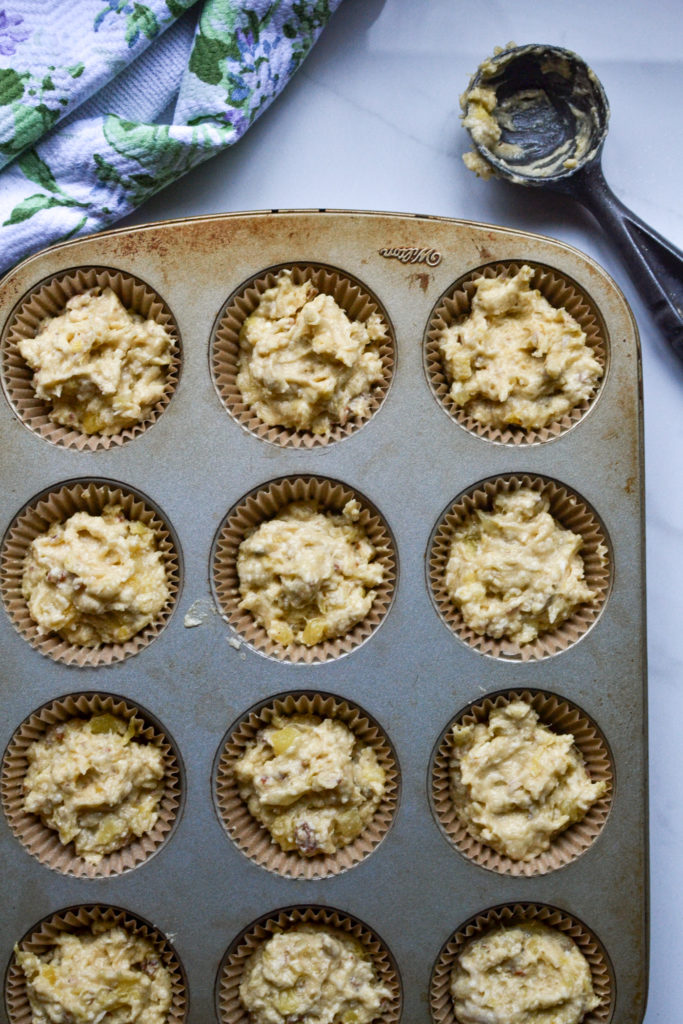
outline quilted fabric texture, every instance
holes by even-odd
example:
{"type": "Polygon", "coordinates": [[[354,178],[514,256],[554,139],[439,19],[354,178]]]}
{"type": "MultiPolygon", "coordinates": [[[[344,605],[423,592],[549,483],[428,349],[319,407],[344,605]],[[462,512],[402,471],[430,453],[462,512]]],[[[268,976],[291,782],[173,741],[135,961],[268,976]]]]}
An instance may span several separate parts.
{"type": "Polygon", "coordinates": [[[238,140],[283,88],[302,63],[341,0],[167,0],[78,0],[9,0],[0,11],[0,269],[4,271],[25,256],[49,244],[108,227],[172,181],[238,140]],[[159,120],[174,105],[171,123],[159,120]]]}

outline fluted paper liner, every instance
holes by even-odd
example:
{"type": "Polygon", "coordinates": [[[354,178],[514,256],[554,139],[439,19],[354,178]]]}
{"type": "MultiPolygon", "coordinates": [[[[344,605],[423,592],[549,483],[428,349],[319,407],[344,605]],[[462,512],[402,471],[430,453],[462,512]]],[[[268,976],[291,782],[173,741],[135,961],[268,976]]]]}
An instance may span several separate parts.
{"type": "Polygon", "coordinates": [[[479,937],[487,932],[524,923],[535,922],[555,929],[571,938],[587,961],[590,969],[594,992],[600,1001],[597,1007],[584,1015],[580,1024],[608,1024],[613,1014],[615,999],[615,989],[613,971],[607,953],[599,940],[585,924],[561,910],[547,905],[522,902],[496,907],[479,913],[461,926],[442,948],[433,970],[430,987],[430,1009],[434,1024],[458,1024],[450,989],[451,972],[460,953],[468,942],[479,937]]]}
{"type": "Polygon", "coordinates": [[[587,502],[565,485],[545,477],[521,475],[504,475],[484,481],[460,495],[439,520],[431,541],[428,570],[433,599],[442,618],[460,639],[483,654],[508,660],[525,661],[544,658],[564,651],[586,634],[598,618],[606,602],[611,585],[612,563],[606,530],[597,515],[587,502]],[[562,527],[582,536],[583,544],[579,552],[584,564],[584,581],[596,595],[591,601],[580,604],[567,619],[554,628],[540,634],[534,641],[522,645],[508,638],[497,639],[475,633],[465,622],[460,611],[449,596],[446,586],[446,571],[454,531],[459,527],[478,509],[491,509],[495,497],[501,493],[510,493],[521,488],[528,488],[544,495],[549,500],[549,511],[562,527]]]}
{"type": "Polygon", "coordinates": [[[462,426],[471,432],[492,441],[510,445],[523,445],[548,441],[561,435],[579,422],[592,406],[599,394],[605,379],[608,361],[608,346],[607,333],[600,312],[590,296],[573,281],[554,269],[528,260],[496,262],[470,272],[458,280],[440,299],[432,312],[425,335],[425,366],[429,382],[437,398],[451,416],[462,426]],[[450,396],[450,385],[439,343],[445,330],[466,318],[470,311],[476,281],[481,278],[510,277],[517,273],[525,263],[535,270],[529,286],[539,290],[545,299],[556,308],[563,308],[574,317],[586,335],[588,346],[603,369],[603,376],[597,383],[592,395],[558,420],[538,429],[509,425],[503,428],[481,424],[461,407],[457,406],[450,396]]]}
{"type": "Polygon", "coordinates": [[[158,419],[170,401],[178,382],[181,359],[180,337],[175,319],[165,301],[145,282],[127,273],[104,267],[82,267],[63,272],[39,283],[21,300],[9,321],[1,342],[3,382],[10,402],[20,419],[39,436],[57,445],[82,451],[91,451],[119,446],[138,436],[158,419]],[[112,289],[126,308],[158,323],[165,329],[171,340],[171,361],[166,370],[165,390],[161,398],[147,413],[143,420],[112,435],[83,433],[79,430],[53,422],[49,417],[51,403],[37,397],[32,384],[33,372],[21,355],[18,346],[23,339],[35,337],[43,320],[61,315],[70,299],[97,286],[112,289]]]}
{"type": "MultiPolygon", "coordinates": [[[[152,925],[121,908],[100,904],[85,904],[64,909],[41,921],[18,942],[19,949],[39,955],[45,954],[54,943],[57,936],[65,932],[74,933],[90,930],[94,922],[103,922],[109,925],[122,927],[133,936],[148,940],[154,948],[162,964],[171,975],[172,985],[172,1000],[167,1019],[167,1024],[184,1024],[187,1018],[188,1001],[185,971],[175,950],[164,934],[152,925]]],[[[8,968],[5,983],[5,996],[10,1024],[32,1024],[33,1018],[28,997],[25,975],[13,955],[8,968]]]]}
{"type": "Polygon", "coordinates": [[[349,702],[331,695],[314,692],[296,692],[283,695],[249,712],[231,731],[222,745],[215,776],[215,799],[222,822],[233,840],[245,854],[261,866],[287,877],[311,879],[338,874],[355,865],[371,853],[382,840],[391,826],[398,802],[399,788],[398,765],[394,751],[382,730],[364,711],[349,702]],[[238,783],[234,773],[235,763],[255,740],[259,731],[270,724],[276,716],[308,715],[336,719],[344,723],[365,746],[373,749],[385,774],[385,791],[373,817],[356,839],[334,853],[305,857],[294,850],[284,852],[272,838],[268,829],[254,818],[240,796],[238,783]]]}
{"type": "Polygon", "coordinates": [[[496,873],[514,876],[539,876],[564,866],[580,856],[592,843],[603,829],[611,808],[614,779],[614,765],[604,737],[589,717],[571,702],[552,694],[539,691],[515,690],[491,696],[468,707],[450,722],[435,752],[432,767],[432,801],[434,810],[441,827],[459,851],[475,863],[496,873]],[[585,763],[591,782],[606,781],[606,791],[588,810],[585,816],[555,837],[548,850],[525,862],[515,860],[495,850],[470,834],[458,815],[452,801],[450,779],[454,748],[452,733],[453,726],[486,723],[492,711],[503,708],[519,699],[531,706],[539,716],[539,723],[558,733],[571,733],[585,763]]]}
{"type": "Polygon", "coordinates": [[[169,526],[146,499],[131,489],[103,480],[69,481],[36,496],[18,513],[5,535],[0,558],[2,577],[0,588],[8,615],[18,632],[40,653],[57,661],[81,667],[113,664],[137,653],[155,639],[170,618],[177,600],[180,583],[180,563],[179,554],[169,526]],[[165,568],[169,593],[168,600],[155,620],[125,642],[104,644],[91,648],[71,644],[52,632],[43,632],[30,616],[27,604],[22,594],[22,579],[25,559],[30,545],[34,538],[46,532],[55,523],[65,521],[76,512],[85,511],[93,515],[101,514],[105,507],[112,504],[121,506],[128,519],[140,521],[154,530],[165,568]]]}
{"type": "Polygon", "coordinates": [[[5,752],[0,783],[3,807],[11,830],[26,849],[42,863],[56,871],[78,877],[97,878],[113,876],[136,867],[153,854],[168,837],[176,821],[181,799],[181,772],[178,752],[171,740],[141,708],[122,698],[104,693],[76,693],[52,701],[31,714],[14,733],[5,752]],[[29,766],[27,751],[33,743],[43,739],[49,727],[75,719],[87,719],[100,714],[109,714],[134,722],[138,730],[135,736],[145,742],[156,746],[162,751],[164,766],[163,792],[158,808],[158,818],[152,829],[121,848],[103,856],[96,865],[75,854],[73,843],[63,845],[56,830],[45,825],[37,814],[27,812],[24,805],[23,782],[29,766]]]}
{"type": "Polygon", "coordinates": [[[259,946],[274,935],[298,924],[312,924],[343,932],[361,943],[376,972],[378,980],[392,991],[388,1003],[376,1020],[386,1024],[398,1024],[401,1018],[402,990],[398,969],[389,950],[380,938],[366,925],[352,916],[333,908],[309,906],[296,906],[282,909],[253,923],[232,943],[219,969],[217,999],[220,1024],[250,1024],[250,1017],[240,1001],[239,989],[246,962],[259,946]]]}
{"type": "Polygon", "coordinates": [[[223,404],[240,425],[258,437],[284,447],[301,448],[324,446],[347,437],[366,423],[381,406],[391,383],[395,359],[394,329],[382,304],[358,279],[337,269],[320,264],[290,263],[275,267],[250,279],[231,296],[218,318],[211,345],[211,368],[215,386],[223,404]],[[365,322],[372,313],[377,312],[387,327],[385,340],[378,343],[383,373],[382,379],[372,386],[367,414],[351,416],[345,424],[332,424],[329,433],[322,435],[307,430],[267,425],[244,399],[236,383],[240,350],[240,331],[245,321],[255,310],[265,291],[275,285],[279,272],[291,269],[294,284],[311,281],[318,292],[331,295],[351,320],[365,322]]]}
{"type": "Polygon", "coordinates": [[[323,662],[346,654],[364,642],[382,622],[392,602],[395,590],[397,561],[393,539],[381,515],[367,499],[340,482],[315,476],[281,478],[254,490],[233,507],[219,529],[214,545],[213,562],[213,583],[216,602],[223,616],[251,647],[269,657],[293,663],[323,662]],[[272,518],[287,505],[296,501],[310,501],[318,503],[322,511],[340,513],[347,502],[357,498],[361,507],[359,522],[376,551],[376,560],[384,566],[384,580],[373,589],[376,595],[368,614],[343,636],[328,639],[309,647],[295,642],[286,646],[271,639],[262,625],[258,624],[250,612],[239,607],[241,598],[236,564],[238,549],[243,540],[263,522],[272,518]]]}

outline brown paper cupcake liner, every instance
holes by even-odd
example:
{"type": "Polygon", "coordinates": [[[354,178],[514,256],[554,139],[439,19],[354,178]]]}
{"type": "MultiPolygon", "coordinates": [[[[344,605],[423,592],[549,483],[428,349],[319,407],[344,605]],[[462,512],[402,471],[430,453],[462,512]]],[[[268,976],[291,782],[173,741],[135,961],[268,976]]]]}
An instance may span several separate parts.
{"type": "Polygon", "coordinates": [[[562,867],[574,860],[587,850],[603,829],[611,808],[614,785],[614,764],[607,744],[600,730],[588,716],[572,703],[553,694],[535,690],[513,690],[490,696],[479,702],[472,704],[450,722],[435,751],[431,775],[431,791],[433,810],[442,829],[457,849],[467,858],[486,869],[510,876],[540,876],[562,867]],[[455,724],[486,723],[492,711],[503,708],[518,700],[524,701],[536,711],[540,723],[558,733],[572,733],[592,782],[604,780],[607,784],[606,792],[590,807],[585,816],[555,837],[547,850],[528,862],[516,861],[485,844],[470,834],[458,816],[451,797],[450,775],[454,749],[452,729],[455,724]]]}
{"type": "Polygon", "coordinates": [[[263,917],[248,927],[230,946],[219,969],[217,992],[217,1012],[221,1024],[249,1024],[251,1018],[240,1002],[239,987],[246,962],[259,946],[274,935],[298,924],[313,924],[343,932],[360,942],[374,967],[379,981],[390,989],[391,996],[377,1021],[383,1024],[398,1024],[401,1018],[402,998],[402,986],[397,966],[387,946],[368,926],[350,915],[333,908],[308,906],[296,906],[281,909],[263,917]]]}
{"type": "Polygon", "coordinates": [[[522,902],[496,907],[482,912],[463,924],[441,949],[433,970],[430,987],[430,1008],[434,1024],[458,1024],[450,990],[450,978],[455,963],[466,943],[490,931],[523,923],[536,922],[558,930],[572,939],[589,964],[594,992],[600,1001],[597,1007],[583,1016],[581,1024],[607,1024],[612,1018],[615,1000],[614,974],[608,955],[598,938],[580,921],[561,910],[547,905],[522,902]]]}
{"type": "Polygon", "coordinates": [[[438,301],[432,313],[426,330],[424,348],[426,373],[434,394],[452,418],[468,431],[494,442],[510,445],[536,444],[559,437],[578,423],[586,414],[597,399],[605,379],[609,355],[607,333],[602,317],[592,298],[572,280],[554,269],[529,260],[496,262],[477,269],[460,278],[438,301]],[[502,428],[481,424],[450,398],[450,383],[439,344],[445,330],[466,318],[470,311],[476,281],[480,278],[508,277],[517,273],[525,263],[535,269],[530,285],[538,290],[554,308],[563,308],[574,317],[586,335],[588,345],[603,369],[603,375],[590,397],[558,420],[538,429],[529,429],[512,425],[502,428]]]}
{"type": "Polygon", "coordinates": [[[508,474],[483,481],[458,497],[442,516],[432,536],[428,570],[433,600],[442,619],[463,642],[484,654],[508,660],[526,661],[548,657],[565,650],[584,636],[600,616],[611,588],[612,562],[606,530],[595,512],[584,499],[564,485],[547,478],[536,475],[508,474]],[[460,611],[450,598],[446,586],[446,571],[454,531],[478,509],[491,508],[494,498],[501,493],[509,493],[526,487],[545,496],[549,502],[549,511],[562,527],[580,535],[584,541],[580,552],[584,565],[584,580],[595,594],[594,600],[579,605],[570,617],[553,629],[542,633],[532,642],[522,645],[508,638],[497,639],[475,633],[465,622],[460,611]]]}
{"type": "Polygon", "coordinates": [[[228,411],[241,426],[259,438],[286,447],[309,449],[315,446],[325,446],[349,436],[365,424],[381,406],[391,383],[395,359],[395,347],[393,327],[385,309],[375,295],[353,276],[334,268],[319,264],[291,263],[278,266],[251,278],[233,293],[218,317],[211,344],[211,371],[218,395],[228,411]],[[279,273],[284,269],[292,270],[292,280],[296,285],[310,280],[319,292],[331,295],[351,320],[365,322],[372,313],[378,313],[387,327],[386,339],[378,345],[383,373],[382,380],[373,386],[367,414],[350,417],[345,424],[334,424],[325,436],[306,430],[267,425],[245,401],[236,383],[240,350],[240,331],[246,319],[254,312],[264,292],[275,285],[279,273]]]}
{"type": "Polygon", "coordinates": [[[1,342],[3,383],[9,400],[19,418],[36,434],[54,444],[80,451],[91,451],[119,446],[138,436],[158,419],[170,401],[178,382],[181,360],[181,343],[177,324],[166,302],[149,286],[137,277],[106,267],[82,267],[63,272],[41,282],[22,298],[9,320],[1,342]],[[33,372],[21,355],[18,346],[23,339],[35,337],[42,321],[62,314],[69,299],[96,286],[112,288],[126,308],[160,324],[172,339],[171,362],[167,368],[165,389],[161,398],[148,412],[142,421],[115,434],[86,434],[76,429],[55,423],[50,418],[51,404],[37,397],[32,384],[33,372]]]}
{"type": "MultiPolygon", "coordinates": [[[[171,975],[172,985],[172,1002],[168,1013],[167,1024],[184,1024],[187,1018],[188,1001],[185,971],[175,950],[163,933],[149,923],[121,908],[100,904],[86,904],[61,910],[40,922],[18,942],[18,949],[42,955],[53,945],[57,937],[64,932],[73,933],[90,929],[95,922],[123,928],[135,937],[148,940],[153,946],[162,964],[171,975]]],[[[5,998],[10,1024],[31,1024],[33,1018],[29,1002],[25,976],[13,955],[8,968],[5,983],[5,998]]]]}
{"type": "Polygon", "coordinates": [[[215,800],[220,819],[233,841],[252,860],[269,870],[290,878],[320,878],[338,874],[352,867],[374,851],[391,827],[398,803],[399,791],[399,770],[395,752],[378,724],[359,707],[329,694],[299,691],[275,698],[253,709],[234,726],[222,744],[215,772],[215,800]],[[259,731],[271,723],[276,716],[313,715],[341,720],[364,745],[372,748],[386,775],[384,795],[371,820],[356,839],[333,854],[321,854],[305,858],[296,851],[283,851],[272,838],[268,829],[253,817],[241,797],[234,773],[234,765],[255,739],[259,731]]]}
{"type": "Polygon", "coordinates": [[[145,710],[120,697],[102,693],[76,693],[55,700],[41,707],[24,721],[12,736],[3,758],[0,781],[3,808],[12,832],[32,856],[53,870],[78,877],[99,878],[117,875],[136,867],[156,852],[169,836],[176,823],[181,803],[181,768],[179,754],[173,741],[145,710]],[[157,821],[151,830],[120,849],[104,856],[96,865],[75,854],[73,843],[63,846],[56,831],[43,823],[38,815],[25,811],[23,785],[29,765],[27,753],[32,743],[42,739],[50,726],[76,719],[87,719],[98,714],[110,714],[136,723],[139,739],[158,747],[162,752],[164,764],[164,790],[159,804],[157,821]]]}
{"type": "Polygon", "coordinates": [[[343,656],[360,645],[380,626],[392,603],[396,585],[397,559],[394,542],[388,527],[378,511],[366,498],[337,481],[315,476],[283,477],[254,490],[244,497],[228,514],[217,534],[212,554],[212,579],[216,603],[225,619],[253,649],[269,657],[292,663],[306,663],[323,662],[343,656]],[[376,596],[368,614],[343,636],[328,639],[310,647],[297,643],[286,646],[271,639],[263,626],[259,625],[251,613],[239,607],[240,597],[237,563],[238,548],[247,535],[290,503],[296,501],[310,501],[318,503],[323,510],[339,513],[348,501],[357,499],[361,507],[359,523],[376,550],[376,559],[384,568],[384,580],[374,588],[376,596]]]}
{"type": "Polygon", "coordinates": [[[78,667],[108,665],[136,654],[156,638],[169,620],[179,595],[181,573],[179,547],[168,524],[146,498],[131,489],[110,481],[94,479],[82,481],[71,481],[37,495],[18,513],[5,535],[0,556],[2,575],[0,588],[8,615],[17,631],[40,653],[54,660],[78,667]],[[165,567],[170,597],[154,622],[123,643],[102,644],[94,649],[68,643],[54,632],[43,632],[30,616],[27,604],[22,594],[22,579],[25,559],[31,542],[49,529],[53,523],[64,522],[79,510],[98,515],[109,504],[120,505],[129,520],[138,520],[154,530],[165,567]]]}

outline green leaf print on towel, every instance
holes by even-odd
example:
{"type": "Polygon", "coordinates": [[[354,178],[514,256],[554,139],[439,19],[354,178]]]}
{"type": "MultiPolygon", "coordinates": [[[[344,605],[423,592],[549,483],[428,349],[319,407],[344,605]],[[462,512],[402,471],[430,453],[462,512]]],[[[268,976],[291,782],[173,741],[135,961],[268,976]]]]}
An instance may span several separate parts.
{"type": "MultiPolygon", "coordinates": [[[[93,28],[97,33],[108,15],[125,15],[126,19],[125,41],[129,48],[136,44],[141,34],[151,40],[156,37],[159,32],[159,24],[156,14],[146,4],[124,0],[104,0],[105,6],[97,15],[93,23],[93,28]]],[[[170,17],[178,17],[173,8],[180,6],[182,12],[187,4],[166,3],[170,17]]]]}
{"type": "Polygon", "coordinates": [[[110,14],[119,14],[126,11],[127,8],[131,9],[128,0],[104,0],[104,7],[97,15],[93,23],[93,29],[97,32],[105,18],[110,14]]]}
{"type": "Polygon", "coordinates": [[[331,15],[329,0],[316,0],[313,4],[302,2],[292,4],[292,12],[296,20],[285,22],[283,26],[283,35],[292,40],[292,54],[289,75],[294,74],[298,69],[310,50],[320,30],[325,26],[331,15]]]}
{"type": "Polygon", "coordinates": [[[22,103],[12,103],[12,110],[14,121],[14,136],[4,143],[0,144],[0,152],[9,157],[13,157],[20,153],[32,142],[47,131],[52,126],[59,116],[59,112],[48,107],[42,103],[35,107],[30,107],[22,103]]]}
{"type": "Polygon", "coordinates": [[[218,85],[222,79],[221,62],[227,57],[235,57],[236,47],[232,40],[225,40],[204,35],[200,32],[195,39],[189,63],[189,70],[204,82],[211,85],[218,85]]]}
{"type": "Polygon", "coordinates": [[[172,138],[171,126],[150,124],[127,121],[115,115],[109,115],[105,120],[103,129],[106,140],[118,154],[139,166],[140,170],[130,170],[125,173],[115,167],[100,154],[94,154],[97,177],[102,183],[115,182],[128,192],[134,204],[138,205],[171,181],[181,176],[214,152],[219,138],[230,134],[231,128],[197,126],[187,131],[185,139],[172,138]]]}
{"type": "Polygon", "coordinates": [[[158,34],[159,28],[158,22],[154,13],[145,5],[138,3],[134,3],[132,13],[128,15],[125,39],[129,46],[134,45],[138,40],[140,33],[144,34],[148,39],[152,39],[158,34]]]}
{"type": "Polygon", "coordinates": [[[19,158],[18,163],[24,175],[30,180],[51,192],[55,193],[60,191],[59,187],[52,173],[46,163],[39,157],[35,151],[30,151],[19,158]]]}
{"type": "Polygon", "coordinates": [[[48,196],[41,194],[35,194],[28,197],[13,208],[8,219],[3,222],[3,226],[17,224],[30,218],[39,212],[53,207],[63,205],[59,199],[53,196],[48,196]]]}
{"type": "Polygon", "coordinates": [[[38,155],[34,150],[25,153],[17,160],[17,164],[26,178],[53,194],[47,195],[36,193],[27,197],[14,206],[8,218],[4,221],[2,226],[14,225],[27,220],[42,211],[57,207],[70,208],[75,207],[88,208],[90,204],[77,201],[68,195],[58,184],[48,166],[38,155]]]}
{"type": "Polygon", "coordinates": [[[211,5],[207,4],[201,13],[188,67],[200,80],[210,85],[217,85],[222,82],[224,71],[222,65],[226,58],[239,60],[240,51],[234,36],[234,30],[237,19],[234,3],[230,0],[215,0],[211,5]]]}
{"type": "Polygon", "coordinates": [[[18,74],[14,69],[8,68],[0,69],[0,106],[7,106],[22,98],[25,89],[23,77],[18,74]]]}
{"type": "Polygon", "coordinates": [[[196,0],[166,0],[166,5],[168,8],[170,15],[174,18],[178,18],[196,2],[196,0]]]}

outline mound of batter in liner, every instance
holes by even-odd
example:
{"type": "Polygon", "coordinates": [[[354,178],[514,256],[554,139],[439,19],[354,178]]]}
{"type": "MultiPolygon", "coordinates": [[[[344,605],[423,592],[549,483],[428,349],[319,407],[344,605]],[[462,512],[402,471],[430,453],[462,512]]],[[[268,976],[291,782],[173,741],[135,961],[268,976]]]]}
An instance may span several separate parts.
{"type": "Polygon", "coordinates": [[[310,646],[345,634],[370,611],[375,595],[373,588],[382,582],[384,574],[383,566],[375,560],[376,551],[359,522],[360,506],[356,500],[348,501],[340,514],[322,510],[316,502],[302,501],[291,503],[252,532],[239,546],[237,562],[241,599],[239,607],[248,610],[274,641],[287,645],[295,642],[310,646]]]}
{"type": "Polygon", "coordinates": [[[471,311],[462,321],[445,329],[439,343],[450,388],[449,394],[455,405],[483,426],[502,428],[509,426],[539,429],[559,420],[591,397],[603,372],[580,325],[565,309],[553,307],[530,283],[535,271],[526,265],[511,277],[478,278],[471,303],[471,311]]]}
{"type": "Polygon", "coordinates": [[[372,818],[384,793],[385,775],[372,748],[363,744],[343,722],[334,719],[295,715],[280,718],[262,730],[235,767],[241,797],[247,803],[250,813],[268,829],[276,843],[284,850],[296,850],[305,857],[323,853],[332,854],[355,839],[372,818]]]}
{"type": "Polygon", "coordinates": [[[573,940],[566,934],[535,921],[496,929],[468,942],[458,957],[451,976],[451,991],[457,1021],[461,1024],[577,1024],[600,1003],[594,992],[589,964],[573,940]]]}
{"type": "Polygon", "coordinates": [[[246,963],[240,988],[240,998],[252,1024],[329,1024],[366,1024],[381,1019],[383,1002],[391,996],[391,991],[378,980],[375,969],[360,943],[350,936],[339,931],[316,925],[300,924],[274,935],[256,950],[246,963]]]}
{"type": "Polygon", "coordinates": [[[460,526],[454,530],[446,572],[446,587],[452,601],[459,609],[466,624],[477,634],[497,638],[506,637],[522,645],[535,640],[538,635],[554,628],[570,617],[578,606],[593,599],[595,594],[584,581],[584,563],[579,554],[583,541],[581,536],[561,527],[550,513],[548,499],[527,487],[508,493],[499,493],[494,499],[492,511],[478,509],[460,526]]]}
{"type": "Polygon", "coordinates": [[[451,764],[451,796],[459,819],[474,838],[516,861],[528,861],[548,849],[554,837],[580,819],[605,791],[607,783],[603,780],[592,782],[571,734],[554,732],[539,722],[535,710],[524,701],[515,701],[501,709],[493,709],[486,723],[454,725],[452,735],[454,748],[451,764]]]}
{"type": "Polygon", "coordinates": [[[344,425],[351,417],[368,417],[373,386],[382,380],[383,372],[379,346],[386,336],[386,326],[378,314],[373,312],[365,321],[351,321],[332,296],[319,292],[310,281],[295,285],[288,270],[278,275],[276,284],[264,292],[256,309],[245,321],[240,332],[239,370],[236,383],[244,399],[266,424],[326,434],[336,424],[344,425]]]}
{"type": "Polygon", "coordinates": [[[51,726],[42,738],[30,744],[27,750],[29,767],[24,780],[24,807],[27,812],[37,814],[48,828],[56,830],[63,845],[73,842],[76,854],[93,864],[98,864],[104,855],[119,849],[152,829],[157,820],[159,804],[163,793],[164,764],[162,751],[155,744],[136,741],[134,724],[112,714],[99,714],[87,719],[74,719],[51,726]]]}
{"type": "Polygon", "coordinates": [[[44,632],[57,632],[66,642],[85,647],[96,647],[103,643],[120,643],[126,641],[154,620],[166,603],[169,595],[166,573],[161,552],[157,550],[155,532],[142,522],[129,520],[119,506],[107,506],[100,516],[78,511],[62,523],[54,523],[47,532],[36,537],[31,543],[24,564],[22,591],[31,617],[44,632]]]}
{"type": "Polygon", "coordinates": [[[19,352],[34,372],[32,382],[37,396],[50,404],[49,418],[54,422],[88,434],[111,435],[144,420],[164,394],[168,367],[171,361],[172,339],[161,324],[126,309],[112,289],[96,287],[70,299],[63,314],[44,320],[34,338],[27,338],[18,343],[19,352]]]}
{"type": "Polygon", "coordinates": [[[146,939],[132,935],[122,928],[95,922],[90,931],[58,934],[47,952],[39,955],[26,951],[19,951],[15,957],[25,975],[33,1024],[160,1024],[166,1024],[172,1000],[172,980],[152,944],[146,939]]]}

